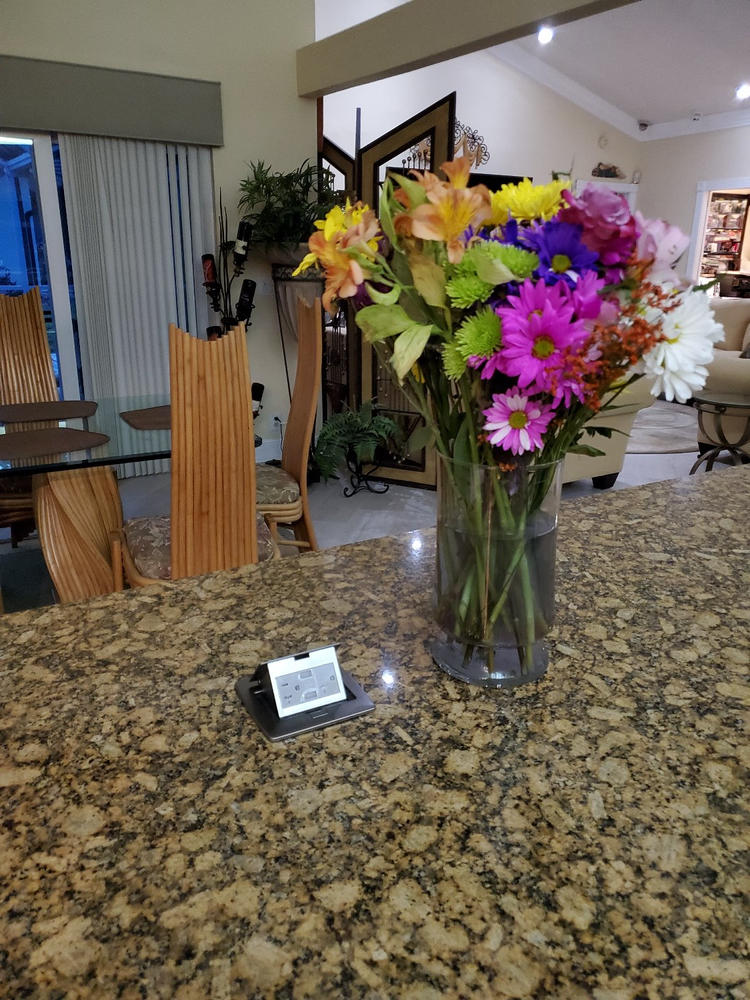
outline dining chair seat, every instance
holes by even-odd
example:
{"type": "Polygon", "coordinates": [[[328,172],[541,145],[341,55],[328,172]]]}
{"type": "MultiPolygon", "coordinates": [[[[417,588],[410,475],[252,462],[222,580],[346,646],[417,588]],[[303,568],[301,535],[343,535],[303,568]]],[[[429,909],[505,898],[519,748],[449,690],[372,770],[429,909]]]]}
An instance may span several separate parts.
{"type": "MultiPolygon", "coordinates": [[[[123,530],[130,555],[139,573],[146,578],[166,580],[171,579],[171,518],[167,515],[134,518],[124,523],[123,530]]],[[[277,551],[268,526],[259,512],[256,516],[259,561],[264,561],[274,558],[277,551]]]]}
{"type": "Polygon", "coordinates": [[[256,490],[257,506],[259,510],[269,506],[286,505],[296,504],[300,497],[300,486],[293,476],[279,466],[256,464],[256,490]]]}

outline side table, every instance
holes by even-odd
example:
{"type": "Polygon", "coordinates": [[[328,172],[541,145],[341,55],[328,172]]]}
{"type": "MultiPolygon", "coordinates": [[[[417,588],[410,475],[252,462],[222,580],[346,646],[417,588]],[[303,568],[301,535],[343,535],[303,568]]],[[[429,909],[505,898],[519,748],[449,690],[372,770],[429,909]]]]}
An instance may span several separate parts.
{"type": "Polygon", "coordinates": [[[738,465],[749,459],[750,455],[741,449],[750,441],[750,394],[703,392],[693,396],[693,403],[698,412],[698,420],[701,432],[715,445],[700,456],[690,470],[691,476],[705,462],[707,471],[711,470],[717,457],[725,450],[731,455],[734,464],[738,465]],[[745,426],[737,440],[728,441],[722,423],[725,414],[735,417],[745,417],[745,426]],[[714,417],[713,428],[709,431],[706,426],[705,420],[706,414],[714,417]]]}

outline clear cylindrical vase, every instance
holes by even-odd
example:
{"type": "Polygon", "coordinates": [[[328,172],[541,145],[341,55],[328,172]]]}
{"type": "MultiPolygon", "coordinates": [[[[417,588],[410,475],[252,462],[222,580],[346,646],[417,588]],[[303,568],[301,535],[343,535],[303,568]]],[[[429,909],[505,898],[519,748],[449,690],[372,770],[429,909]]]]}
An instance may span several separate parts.
{"type": "Polygon", "coordinates": [[[462,463],[438,455],[439,469],[438,485],[436,619],[446,634],[431,645],[432,658],[446,673],[469,683],[491,687],[510,687],[536,680],[547,671],[548,649],[544,640],[554,615],[556,532],[560,495],[562,462],[504,468],[462,463]]]}

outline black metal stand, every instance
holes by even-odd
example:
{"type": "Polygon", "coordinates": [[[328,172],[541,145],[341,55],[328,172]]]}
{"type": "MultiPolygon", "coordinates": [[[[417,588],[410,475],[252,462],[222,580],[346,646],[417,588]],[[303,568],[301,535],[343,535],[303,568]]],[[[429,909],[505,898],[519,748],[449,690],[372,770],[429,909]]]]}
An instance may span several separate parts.
{"type": "Polygon", "coordinates": [[[376,487],[371,481],[370,477],[380,466],[376,466],[367,473],[364,473],[361,462],[353,462],[348,455],[346,461],[350,475],[349,478],[350,486],[344,487],[343,495],[348,498],[365,489],[374,494],[382,494],[388,492],[390,483],[378,482],[376,487]]]}

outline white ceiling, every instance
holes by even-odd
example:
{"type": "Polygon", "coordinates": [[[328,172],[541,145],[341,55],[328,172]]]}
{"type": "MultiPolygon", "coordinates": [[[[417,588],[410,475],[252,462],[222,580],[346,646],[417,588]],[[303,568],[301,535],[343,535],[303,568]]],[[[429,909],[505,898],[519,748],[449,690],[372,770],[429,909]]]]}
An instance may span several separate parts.
{"type": "Polygon", "coordinates": [[[491,54],[554,89],[629,134],[644,140],[750,124],[750,100],[738,102],[734,93],[740,82],[750,83],[750,0],[641,0],[630,5],[560,26],[550,44],[541,47],[534,36],[489,49],[491,54]],[[646,131],[638,128],[639,120],[650,123],[646,131]]]}

